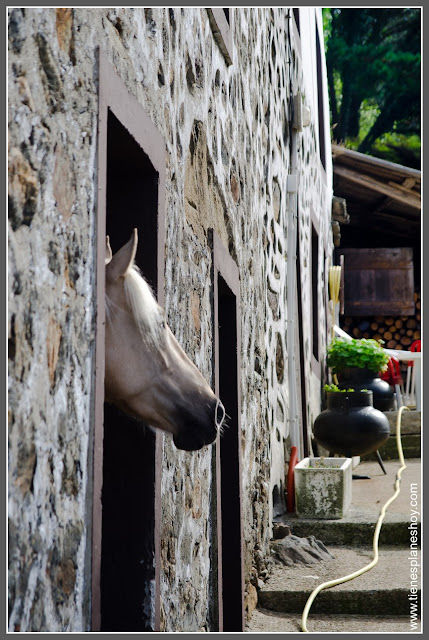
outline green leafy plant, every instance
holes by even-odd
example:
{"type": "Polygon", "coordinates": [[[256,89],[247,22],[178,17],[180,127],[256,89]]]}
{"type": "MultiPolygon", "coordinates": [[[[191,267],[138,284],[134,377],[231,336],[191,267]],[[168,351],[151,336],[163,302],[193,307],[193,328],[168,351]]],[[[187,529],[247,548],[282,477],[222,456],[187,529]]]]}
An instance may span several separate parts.
{"type": "MultiPolygon", "coordinates": [[[[344,392],[345,394],[346,390],[344,389],[339,389],[338,386],[332,383],[333,384],[325,384],[324,387],[324,391],[327,392],[344,392]]],[[[346,391],[354,391],[353,389],[349,389],[346,391]]]]}
{"type": "Polygon", "coordinates": [[[351,367],[366,368],[374,372],[384,372],[387,368],[389,360],[389,356],[382,347],[383,341],[378,341],[371,339],[355,339],[347,340],[343,338],[335,338],[330,344],[327,349],[327,365],[332,369],[333,373],[337,373],[347,368],[351,367]]]}
{"type": "MultiPolygon", "coordinates": [[[[348,393],[356,391],[352,388],[347,389],[339,389],[338,386],[332,383],[333,384],[325,384],[323,389],[327,392],[337,392],[344,393],[348,392],[348,393]]],[[[366,389],[361,389],[360,392],[368,392],[368,390],[366,389]]]]}

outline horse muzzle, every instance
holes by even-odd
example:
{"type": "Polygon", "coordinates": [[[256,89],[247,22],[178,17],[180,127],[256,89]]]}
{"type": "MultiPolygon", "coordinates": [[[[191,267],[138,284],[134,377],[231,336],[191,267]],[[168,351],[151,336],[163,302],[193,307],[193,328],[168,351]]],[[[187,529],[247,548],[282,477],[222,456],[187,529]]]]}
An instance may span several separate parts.
{"type": "Polygon", "coordinates": [[[193,411],[181,415],[178,424],[177,432],[173,437],[174,444],[179,449],[189,451],[196,451],[207,445],[213,444],[217,437],[225,415],[225,411],[221,402],[214,397],[214,401],[208,404],[201,410],[197,412],[193,411]]]}

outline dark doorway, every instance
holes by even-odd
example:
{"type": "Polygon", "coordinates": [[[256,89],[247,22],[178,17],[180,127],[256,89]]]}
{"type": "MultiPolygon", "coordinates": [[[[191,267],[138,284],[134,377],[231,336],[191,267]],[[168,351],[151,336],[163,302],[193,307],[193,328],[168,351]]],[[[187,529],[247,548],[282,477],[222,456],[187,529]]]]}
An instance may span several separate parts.
{"type": "Polygon", "coordinates": [[[219,354],[219,389],[221,398],[228,416],[228,426],[220,440],[221,519],[222,533],[222,576],[223,632],[232,632],[243,631],[242,622],[242,571],[240,483],[241,464],[239,458],[239,431],[237,385],[237,363],[236,298],[222,277],[218,274],[219,354]]]}
{"type": "Polygon", "coordinates": [[[217,535],[213,545],[216,550],[216,558],[213,564],[215,575],[217,597],[212,607],[217,609],[218,630],[222,632],[244,632],[244,599],[243,546],[241,497],[242,466],[241,462],[240,387],[240,317],[239,310],[240,286],[237,266],[215,232],[211,231],[213,247],[214,318],[215,328],[215,391],[223,402],[228,418],[224,432],[216,444],[216,512],[214,516],[217,523],[217,535]]]}
{"type": "MultiPolygon", "coordinates": [[[[101,631],[122,632],[154,630],[155,533],[155,450],[156,436],[149,428],[127,417],[111,405],[105,404],[104,409],[101,580],[101,631]]],[[[107,124],[106,232],[109,236],[113,254],[129,240],[134,226],[138,229],[137,263],[156,294],[157,290],[157,221],[159,176],[145,152],[110,109],[107,124]]]]}

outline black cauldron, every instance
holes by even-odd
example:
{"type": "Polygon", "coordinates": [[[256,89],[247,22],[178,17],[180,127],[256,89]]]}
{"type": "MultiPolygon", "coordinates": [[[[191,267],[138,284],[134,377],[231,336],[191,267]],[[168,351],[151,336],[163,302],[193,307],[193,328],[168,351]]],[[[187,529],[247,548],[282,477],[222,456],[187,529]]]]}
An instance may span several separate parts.
{"type": "Polygon", "coordinates": [[[330,452],[344,455],[348,457],[364,455],[375,451],[390,437],[390,426],[387,418],[380,410],[373,408],[373,391],[356,391],[346,392],[327,392],[327,408],[318,415],[314,423],[313,431],[316,441],[330,452]]]}
{"type": "Polygon", "coordinates": [[[362,389],[366,389],[373,392],[373,406],[380,411],[387,411],[395,409],[395,395],[391,387],[388,382],[383,380],[373,371],[366,368],[354,367],[350,367],[342,370],[339,375],[340,381],[338,385],[339,389],[344,389],[353,388],[356,392],[362,389]]]}

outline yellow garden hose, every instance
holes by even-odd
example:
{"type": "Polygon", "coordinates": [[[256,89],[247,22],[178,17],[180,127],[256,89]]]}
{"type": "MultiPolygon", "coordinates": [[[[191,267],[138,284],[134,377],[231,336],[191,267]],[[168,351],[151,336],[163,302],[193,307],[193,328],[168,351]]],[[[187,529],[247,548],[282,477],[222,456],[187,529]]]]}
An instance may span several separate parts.
{"type": "Polygon", "coordinates": [[[303,632],[308,632],[306,624],[310,608],[315,598],[320,591],[351,580],[359,576],[373,568],[378,563],[378,541],[381,528],[387,507],[396,499],[400,492],[400,484],[402,471],[406,468],[403,452],[400,434],[401,418],[403,410],[410,410],[405,406],[401,406],[398,412],[396,430],[396,440],[399,457],[402,466],[401,466],[396,475],[395,485],[395,493],[385,504],[381,510],[379,518],[376,525],[373,541],[374,560],[360,570],[341,578],[323,583],[314,589],[307,601],[302,616],[301,627],[303,632]]]}
{"type": "Polygon", "coordinates": [[[341,280],[341,266],[331,266],[329,269],[329,287],[330,297],[332,301],[332,338],[334,338],[335,312],[336,305],[339,301],[339,296],[341,280]]]}
{"type": "MultiPolygon", "coordinates": [[[[341,281],[341,266],[331,266],[329,269],[329,288],[330,296],[332,303],[332,341],[335,336],[334,332],[335,320],[335,315],[336,305],[339,301],[339,296],[341,281]]],[[[334,373],[333,379],[335,384],[338,384],[338,379],[334,373]]]]}

